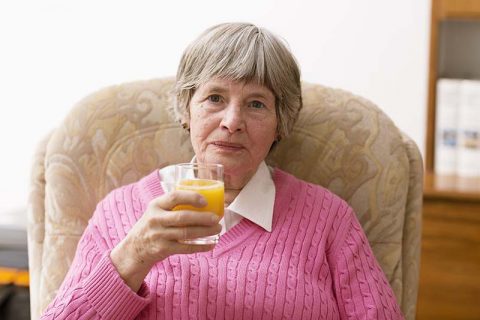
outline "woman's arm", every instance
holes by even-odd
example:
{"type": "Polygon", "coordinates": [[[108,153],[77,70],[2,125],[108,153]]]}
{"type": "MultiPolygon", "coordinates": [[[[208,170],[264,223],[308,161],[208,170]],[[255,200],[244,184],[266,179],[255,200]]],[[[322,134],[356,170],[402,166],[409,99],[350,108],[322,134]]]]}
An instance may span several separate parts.
{"type": "MultiPolygon", "coordinates": [[[[141,217],[128,232],[126,236],[111,251],[107,249],[106,242],[99,230],[95,221],[104,221],[107,214],[111,216],[117,210],[111,206],[107,212],[102,212],[104,205],[98,205],[96,211],[78,245],[76,255],[67,275],[55,299],[44,313],[42,319],[133,319],[149,303],[148,292],[144,279],[154,264],[174,254],[183,254],[207,251],[213,249],[214,245],[188,245],[178,242],[180,240],[216,234],[220,232],[219,217],[212,213],[199,213],[190,211],[169,211],[178,204],[188,204],[200,207],[205,205],[205,199],[195,192],[177,191],[152,200],[141,217]]],[[[115,191],[100,203],[117,203],[117,201],[110,201],[110,197],[115,197],[115,191]]],[[[114,224],[110,225],[106,222],[106,228],[115,228],[114,224]]]]}
{"type": "Polygon", "coordinates": [[[388,320],[403,319],[401,312],[393,292],[387,280],[374,255],[367,239],[354,213],[350,212],[346,217],[348,222],[343,239],[332,253],[330,261],[339,311],[343,319],[383,319],[388,320]]]}
{"type": "Polygon", "coordinates": [[[93,224],[89,224],[78,245],[75,257],[67,275],[55,298],[43,313],[41,319],[134,319],[138,314],[149,302],[149,291],[144,284],[137,293],[132,291],[121,278],[111,261],[109,251],[100,252],[95,240],[98,236],[94,233],[98,232],[93,224]]]}

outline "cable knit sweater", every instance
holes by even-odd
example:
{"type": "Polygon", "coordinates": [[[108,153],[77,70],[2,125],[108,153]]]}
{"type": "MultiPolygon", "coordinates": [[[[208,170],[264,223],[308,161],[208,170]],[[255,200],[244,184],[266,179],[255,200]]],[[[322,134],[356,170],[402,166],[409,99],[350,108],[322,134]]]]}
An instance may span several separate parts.
{"type": "Polygon", "coordinates": [[[267,232],[260,227],[245,219],[223,235],[213,251],[188,255],[174,255],[156,264],[147,276],[138,292],[133,292],[122,280],[109,258],[110,251],[125,235],[142,214],[150,201],[163,193],[157,171],[136,183],[114,190],[99,204],[80,242],[72,265],[56,297],[44,313],[41,319],[386,319],[390,320],[403,318],[390,287],[351,208],[342,200],[324,188],[304,182],[276,168],[273,174],[276,192],[272,233],[267,232]]]}

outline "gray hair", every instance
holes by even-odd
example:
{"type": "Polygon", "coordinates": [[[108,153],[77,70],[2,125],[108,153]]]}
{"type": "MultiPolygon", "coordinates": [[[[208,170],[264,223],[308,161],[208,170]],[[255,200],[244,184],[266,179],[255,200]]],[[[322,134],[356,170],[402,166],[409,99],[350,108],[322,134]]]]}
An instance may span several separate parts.
{"type": "Polygon", "coordinates": [[[224,23],[209,28],[187,47],[182,57],[178,68],[174,90],[173,114],[179,122],[183,118],[189,118],[189,103],[196,89],[201,85],[215,77],[247,82],[254,81],[270,89],[274,95],[277,118],[277,130],[278,138],[286,137],[290,133],[302,107],[300,71],[296,61],[284,42],[269,31],[248,23],[224,23]]]}

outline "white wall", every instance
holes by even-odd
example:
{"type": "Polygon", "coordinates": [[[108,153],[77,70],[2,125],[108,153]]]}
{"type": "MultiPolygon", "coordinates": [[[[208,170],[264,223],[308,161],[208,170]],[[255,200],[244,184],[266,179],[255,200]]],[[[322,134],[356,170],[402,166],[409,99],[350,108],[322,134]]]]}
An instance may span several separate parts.
{"type": "Polygon", "coordinates": [[[342,88],[364,96],[375,102],[407,133],[424,149],[430,0],[387,1],[383,0],[321,0],[303,1],[299,0],[185,1],[145,1],[85,0],[81,1],[53,0],[8,0],[0,2],[0,148],[2,156],[0,161],[0,224],[5,213],[22,211],[26,204],[31,157],[36,144],[46,133],[58,124],[75,102],[87,94],[104,86],[128,81],[174,75],[181,52],[189,42],[208,26],[225,21],[250,21],[270,29],[288,41],[301,66],[304,80],[342,88]]]}

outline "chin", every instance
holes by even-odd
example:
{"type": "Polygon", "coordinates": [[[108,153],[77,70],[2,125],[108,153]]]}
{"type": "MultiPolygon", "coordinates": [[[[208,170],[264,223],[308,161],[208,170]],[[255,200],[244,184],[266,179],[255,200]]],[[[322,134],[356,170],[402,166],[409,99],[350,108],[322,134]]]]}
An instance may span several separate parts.
{"type": "Polygon", "coordinates": [[[211,163],[222,164],[224,167],[224,173],[229,175],[233,175],[237,174],[243,170],[245,169],[245,163],[248,163],[248,161],[240,159],[237,157],[231,157],[218,155],[214,155],[208,156],[208,154],[205,158],[206,162],[211,163]]]}

